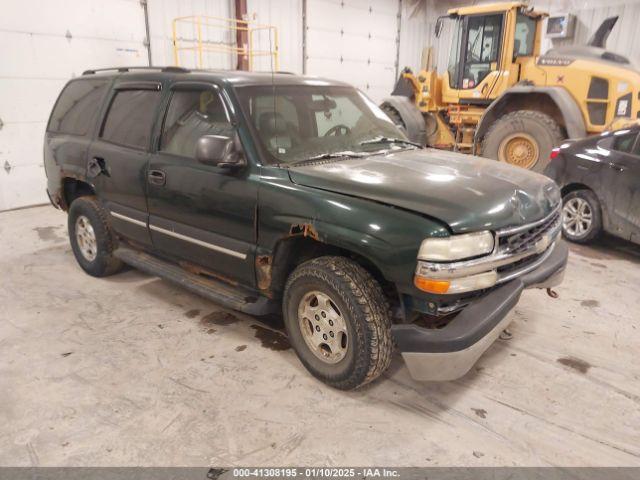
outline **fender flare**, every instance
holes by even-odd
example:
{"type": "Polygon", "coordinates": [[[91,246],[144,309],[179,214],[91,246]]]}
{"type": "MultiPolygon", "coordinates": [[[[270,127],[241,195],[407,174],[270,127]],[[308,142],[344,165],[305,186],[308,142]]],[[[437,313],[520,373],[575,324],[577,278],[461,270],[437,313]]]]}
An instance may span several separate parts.
{"type": "Polygon", "coordinates": [[[381,105],[388,104],[396,110],[400,116],[406,128],[407,137],[413,142],[419,143],[422,145],[426,145],[426,128],[424,119],[421,112],[416,106],[413,100],[405,96],[398,95],[393,95],[382,100],[381,105]]]}
{"type": "Polygon", "coordinates": [[[558,108],[563,118],[568,137],[571,138],[582,138],[587,136],[585,124],[580,108],[568,91],[561,87],[546,87],[522,85],[518,85],[508,89],[491,103],[483,113],[478,124],[474,138],[474,143],[479,143],[491,125],[498,117],[500,108],[505,105],[509,98],[518,95],[524,95],[532,93],[541,93],[547,95],[550,99],[558,108]]]}

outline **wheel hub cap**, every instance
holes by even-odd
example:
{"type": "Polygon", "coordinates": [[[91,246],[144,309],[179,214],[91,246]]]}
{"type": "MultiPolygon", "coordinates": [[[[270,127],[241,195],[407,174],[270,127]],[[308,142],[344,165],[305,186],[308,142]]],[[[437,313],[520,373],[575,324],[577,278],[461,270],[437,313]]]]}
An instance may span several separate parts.
{"type": "Polygon", "coordinates": [[[566,233],[575,237],[580,237],[586,235],[591,228],[593,219],[592,211],[590,205],[584,200],[580,198],[572,198],[563,205],[563,227],[566,233]]]}
{"type": "Polygon", "coordinates": [[[346,322],[338,308],[328,295],[318,291],[313,291],[306,294],[300,302],[298,309],[298,315],[300,330],[307,345],[314,355],[326,363],[333,364],[337,363],[345,357],[348,347],[346,322]]]}
{"type": "Polygon", "coordinates": [[[94,230],[88,218],[81,214],[77,219],[75,225],[75,233],[78,246],[83,257],[88,261],[92,262],[97,257],[97,243],[94,230]]]}
{"type": "Polygon", "coordinates": [[[499,150],[499,160],[524,168],[529,169],[533,167],[537,161],[539,156],[539,151],[537,143],[531,136],[525,133],[517,133],[509,136],[502,141],[499,150]]]}

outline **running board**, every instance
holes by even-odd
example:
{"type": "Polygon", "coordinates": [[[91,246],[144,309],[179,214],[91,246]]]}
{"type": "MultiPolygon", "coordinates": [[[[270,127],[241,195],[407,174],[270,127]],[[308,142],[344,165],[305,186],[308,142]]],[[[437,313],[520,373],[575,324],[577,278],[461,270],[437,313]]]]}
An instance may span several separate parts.
{"type": "Polygon", "coordinates": [[[176,265],[146,253],[122,246],[114,251],[114,255],[125,263],[148,274],[155,275],[180,286],[190,291],[229,308],[253,315],[264,315],[277,312],[279,309],[277,303],[263,296],[258,295],[244,288],[231,286],[226,283],[191,273],[176,265]]]}

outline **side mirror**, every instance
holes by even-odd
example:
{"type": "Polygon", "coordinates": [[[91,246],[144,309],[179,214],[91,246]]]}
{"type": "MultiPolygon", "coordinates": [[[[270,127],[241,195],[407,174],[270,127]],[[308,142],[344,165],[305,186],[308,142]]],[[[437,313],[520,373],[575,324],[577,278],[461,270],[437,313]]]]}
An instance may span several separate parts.
{"type": "Polygon", "coordinates": [[[229,168],[241,166],[245,164],[244,160],[241,153],[236,147],[234,139],[225,136],[213,135],[204,135],[198,139],[196,150],[196,160],[203,164],[225,168],[229,168]]]}

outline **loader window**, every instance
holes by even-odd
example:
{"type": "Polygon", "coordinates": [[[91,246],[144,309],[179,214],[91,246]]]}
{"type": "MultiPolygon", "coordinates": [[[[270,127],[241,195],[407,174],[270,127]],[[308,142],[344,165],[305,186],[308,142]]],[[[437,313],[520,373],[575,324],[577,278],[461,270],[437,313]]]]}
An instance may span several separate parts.
{"type": "Polygon", "coordinates": [[[533,55],[536,26],[536,20],[521,13],[518,13],[516,23],[513,56],[516,57],[533,55]]]}
{"type": "Polygon", "coordinates": [[[502,20],[503,15],[496,15],[474,16],[468,18],[468,30],[466,44],[465,61],[462,74],[462,89],[471,89],[476,87],[492,70],[491,64],[497,62],[499,56],[502,20]]]}

